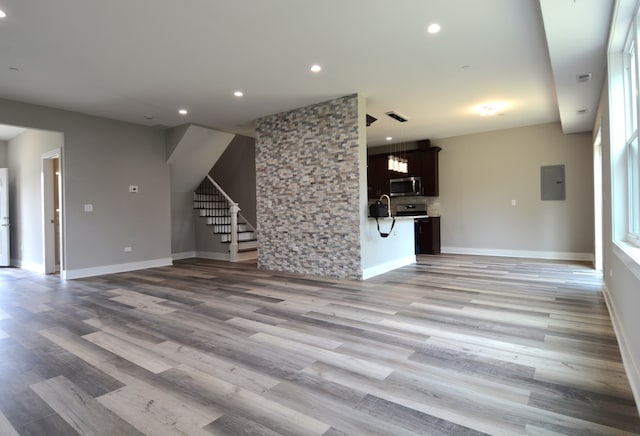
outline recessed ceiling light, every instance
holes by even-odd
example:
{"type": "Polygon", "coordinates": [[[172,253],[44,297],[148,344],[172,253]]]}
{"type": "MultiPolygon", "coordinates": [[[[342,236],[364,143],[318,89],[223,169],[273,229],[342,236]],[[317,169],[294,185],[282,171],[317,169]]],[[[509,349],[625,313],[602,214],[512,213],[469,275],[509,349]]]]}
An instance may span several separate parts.
{"type": "Polygon", "coordinates": [[[387,141],[391,141],[393,138],[390,136],[386,137],[386,139],[387,141]]]}
{"type": "Polygon", "coordinates": [[[181,109],[179,109],[178,112],[180,115],[186,115],[188,114],[188,110],[183,108],[181,109]]]}
{"type": "Polygon", "coordinates": [[[6,17],[6,13],[2,10],[0,10],[0,18],[4,18],[6,17]]]}
{"type": "Polygon", "coordinates": [[[316,73],[321,71],[322,69],[323,68],[319,65],[317,64],[310,66],[310,71],[314,72],[316,73]]]}
{"type": "Polygon", "coordinates": [[[427,29],[427,32],[431,34],[435,34],[439,32],[441,30],[441,26],[439,24],[435,23],[431,24],[430,24],[427,29]]]}
{"type": "Polygon", "coordinates": [[[234,96],[238,97],[242,97],[244,95],[243,92],[238,90],[239,91],[235,91],[234,94],[234,96]]]}

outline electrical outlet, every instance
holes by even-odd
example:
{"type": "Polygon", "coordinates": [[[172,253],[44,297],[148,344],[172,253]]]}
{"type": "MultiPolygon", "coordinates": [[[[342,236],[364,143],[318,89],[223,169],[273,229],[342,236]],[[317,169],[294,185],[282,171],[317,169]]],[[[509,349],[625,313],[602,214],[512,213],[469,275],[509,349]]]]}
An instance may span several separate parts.
{"type": "Polygon", "coordinates": [[[129,188],[129,192],[132,193],[137,193],[138,191],[139,190],[137,185],[130,185],[129,188]]]}
{"type": "Polygon", "coordinates": [[[124,252],[132,252],[132,247],[128,246],[130,247],[124,247],[124,252]]]}

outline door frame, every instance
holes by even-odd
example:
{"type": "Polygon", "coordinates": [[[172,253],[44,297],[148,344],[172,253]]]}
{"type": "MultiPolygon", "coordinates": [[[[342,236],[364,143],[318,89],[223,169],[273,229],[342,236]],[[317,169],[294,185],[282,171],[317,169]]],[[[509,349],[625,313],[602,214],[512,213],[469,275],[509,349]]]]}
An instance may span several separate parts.
{"type": "Polygon", "coordinates": [[[63,233],[65,217],[63,197],[64,199],[63,172],[63,157],[62,148],[57,148],[41,155],[41,181],[42,203],[42,225],[44,273],[49,274],[56,273],[55,232],[55,227],[49,224],[55,221],[55,217],[50,212],[56,213],[53,210],[53,204],[54,188],[52,182],[54,176],[53,159],[58,159],[58,202],[60,210],[60,219],[58,223],[59,241],[59,265],[61,277],[64,276],[65,268],[64,231],[63,233]]]}

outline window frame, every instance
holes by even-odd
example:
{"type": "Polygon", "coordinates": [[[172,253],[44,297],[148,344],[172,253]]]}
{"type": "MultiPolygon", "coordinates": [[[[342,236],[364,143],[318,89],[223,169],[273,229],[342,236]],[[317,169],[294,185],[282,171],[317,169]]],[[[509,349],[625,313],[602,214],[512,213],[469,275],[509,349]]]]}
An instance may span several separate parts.
{"type": "Polygon", "coordinates": [[[636,14],[629,29],[624,49],[623,61],[624,111],[624,126],[625,154],[627,170],[626,179],[627,192],[626,205],[626,241],[640,248],[640,152],[639,148],[640,104],[640,98],[638,90],[640,89],[640,80],[639,49],[640,35],[638,14],[639,10],[635,9],[636,14]]]}

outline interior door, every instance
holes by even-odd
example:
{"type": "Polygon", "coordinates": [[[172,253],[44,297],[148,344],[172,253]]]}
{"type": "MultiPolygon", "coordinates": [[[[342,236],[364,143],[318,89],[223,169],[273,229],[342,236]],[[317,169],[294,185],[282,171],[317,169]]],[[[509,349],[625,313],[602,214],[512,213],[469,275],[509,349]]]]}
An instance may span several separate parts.
{"type": "Polygon", "coordinates": [[[10,249],[9,207],[8,172],[8,168],[0,168],[0,266],[10,266],[10,249]]]}

